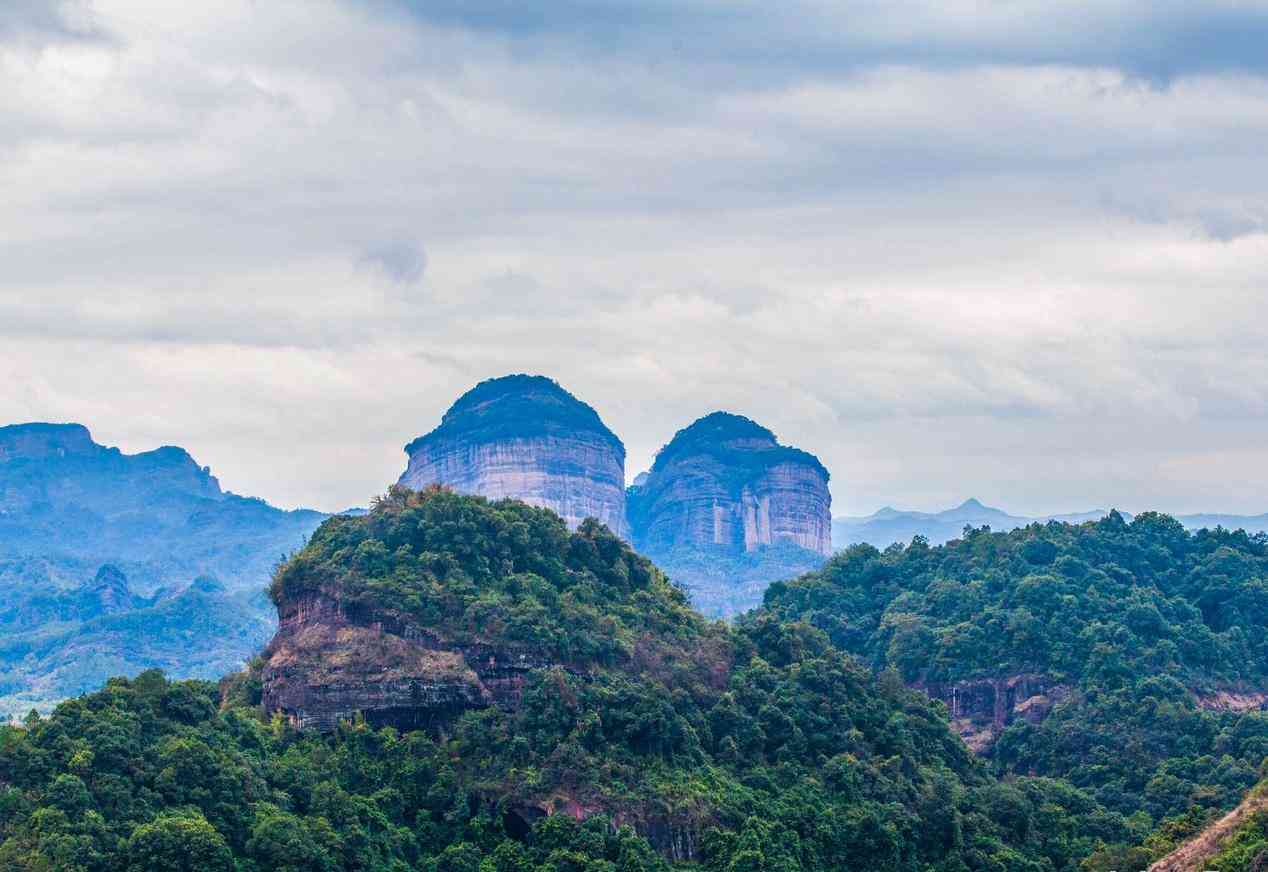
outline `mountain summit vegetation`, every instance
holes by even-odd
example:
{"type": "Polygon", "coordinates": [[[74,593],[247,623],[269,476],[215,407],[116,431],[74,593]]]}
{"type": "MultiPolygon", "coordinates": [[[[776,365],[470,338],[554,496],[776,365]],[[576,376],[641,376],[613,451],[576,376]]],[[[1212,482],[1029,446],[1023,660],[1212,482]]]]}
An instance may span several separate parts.
{"type": "Polygon", "coordinates": [[[1268,637],[1268,536],[1217,529],[1191,533],[1172,517],[1144,512],[1130,522],[1113,512],[1100,521],[1074,525],[1052,522],[1003,533],[975,530],[943,546],[932,547],[920,539],[881,551],[863,544],[837,554],[821,571],[770,587],[761,614],[808,623],[875,671],[892,670],[910,684],[951,692],[1027,674],[1068,690],[1041,718],[1009,710],[985,758],[998,776],[1038,775],[1068,781],[1114,812],[1155,822],[1191,811],[1229,809],[1254,782],[1268,750],[1268,637]]]}

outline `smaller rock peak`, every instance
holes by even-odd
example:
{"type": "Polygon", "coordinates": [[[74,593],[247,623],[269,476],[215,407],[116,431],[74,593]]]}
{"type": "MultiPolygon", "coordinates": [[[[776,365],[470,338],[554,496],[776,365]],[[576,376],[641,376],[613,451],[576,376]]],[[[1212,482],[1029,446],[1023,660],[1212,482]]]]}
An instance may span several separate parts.
{"type": "Polygon", "coordinates": [[[744,416],[724,411],[717,411],[704,416],[678,432],[656,455],[652,470],[653,477],[670,462],[697,454],[708,454],[730,463],[739,462],[747,464],[742,458],[762,459],[758,463],[794,462],[813,467],[822,475],[826,484],[829,472],[813,454],[792,447],[781,445],[771,430],[744,416]]]}
{"type": "Polygon", "coordinates": [[[92,582],[92,589],[97,590],[108,588],[119,588],[127,590],[128,582],[124,573],[112,564],[103,564],[98,570],[92,582]]]}
{"type": "Polygon", "coordinates": [[[126,577],[122,571],[110,564],[105,564],[100,567],[92,581],[85,587],[91,610],[103,614],[110,614],[129,609],[133,604],[133,596],[126,577]]]}
{"type": "Polygon", "coordinates": [[[206,575],[201,575],[194,579],[188,589],[188,591],[209,594],[219,594],[225,592],[226,588],[222,583],[213,577],[206,575]]]}

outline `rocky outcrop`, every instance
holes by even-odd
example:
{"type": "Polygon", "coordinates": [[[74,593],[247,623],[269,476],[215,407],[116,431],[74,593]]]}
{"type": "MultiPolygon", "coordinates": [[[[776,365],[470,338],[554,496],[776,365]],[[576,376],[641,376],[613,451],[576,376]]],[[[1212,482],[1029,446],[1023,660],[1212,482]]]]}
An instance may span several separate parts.
{"type": "Polygon", "coordinates": [[[101,567],[91,583],[86,585],[81,595],[83,605],[84,617],[117,613],[141,607],[148,603],[133,594],[129,587],[126,576],[114,566],[108,564],[101,567]]]}
{"type": "Polygon", "coordinates": [[[267,713],[280,712],[296,726],[328,730],[359,713],[373,724],[413,730],[443,724],[467,709],[495,705],[512,708],[518,705],[528,671],[552,665],[527,649],[481,644],[452,645],[439,634],[391,611],[371,611],[342,602],[334,592],[322,590],[279,605],[279,630],[266,650],[262,676],[264,709],[267,713]]]}
{"type": "Polygon", "coordinates": [[[12,513],[47,504],[55,509],[71,504],[105,514],[121,509],[152,511],[154,494],[178,493],[185,497],[219,500],[225,496],[209,468],[199,466],[184,449],[168,446],[133,455],[95,443],[86,427],[78,424],[29,423],[0,427],[0,512],[12,513]]]}
{"type": "Polygon", "coordinates": [[[38,460],[78,455],[93,456],[106,452],[105,448],[94,443],[87,428],[78,424],[29,423],[0,427],[0,463],[18,459],[38,460]]]}
{"type": "Polygon", "coordinates": [[[1219,690],[1210,692],[1194,692],[1194,699],[1199,708],[1211,711],[1223,711],[1240,712],[1268,710],[1268,693],[1251,690],[1219,690]]]}
{"type": "Polygon", "coordinates": [[[681,431],[659,452],[647,480],[631,489],[631,523],[636,543],[653,554],[684,546],[713,548],[748,553],[768,544],[787,543],[825,556],[831,553],[831,520],[827,470],[812,454],[779,444],[771,431],[746,418],[716,411],[681,431]]]}
{"type": "Polygon", "coordinates": [[[1041,675],[1027,673],[999,678],[987,678],[947,683],[922,683],[915,685],[932,698],[940,700],[946,705],[952,727],[975,753],[985,753],[1007,726],[1017,720],[1038,723],[1045,718],[1054,706],[1068,698],[1072,691],[1069,685],[1051,680],[1041,675]]]}
{"type": "Polygon", "coordinates": [[[416,490],[438,483],[459,492],[496,499],[509,497],[556,511],[573,529],[588,516],[596,518],[625,539],[629,537],[625,514],[624,469],[625,447],[604,424],[595,411],[551,380],[540,376],[514,375],[482,382],[455,402],[435,429],[405,446],[410,460],[399,482],[416,490]]]}

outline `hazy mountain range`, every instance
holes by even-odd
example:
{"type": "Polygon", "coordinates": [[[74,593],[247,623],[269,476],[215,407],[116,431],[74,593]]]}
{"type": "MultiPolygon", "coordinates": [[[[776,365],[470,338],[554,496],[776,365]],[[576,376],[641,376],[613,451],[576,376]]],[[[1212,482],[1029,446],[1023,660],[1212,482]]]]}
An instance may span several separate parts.
{"type": "MultiPolygon", "coordinates": [[[[934,513],[902,510],[886,507],[868,516],[841,516],[833,519],[832,532],[834,548],[839,549],[858,543],[866,543],[882,548],[894,543],[909,543],[914,536],[923,536],[932,544],[940,544],[960,537],[966,526],[977,527],[988,526],[994,531],[1003,532],[1033,524],[1052,521],[1075,523],[1097,520],[1108,514],[1109,509],[1098,509],[1082,512],[1031,517],[1014,515],[971,498],[953,508],[934,513]]],[[[1244,529],[1249,533],[1268,532],[1268,513],[1251,516],[1211,513],[1175,515],[1189,530],[1208,528],[1244,529]]],[[[1120,511],[1129,522],[1133,514],[1120,511]]]]}

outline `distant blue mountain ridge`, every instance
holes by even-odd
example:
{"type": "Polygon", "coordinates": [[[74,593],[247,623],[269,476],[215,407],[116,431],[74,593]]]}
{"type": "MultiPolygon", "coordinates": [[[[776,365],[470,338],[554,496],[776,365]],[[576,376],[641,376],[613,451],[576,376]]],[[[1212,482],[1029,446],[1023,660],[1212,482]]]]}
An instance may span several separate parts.
{"type": "MultiPolygon", "coordinates": [[[[1108,514],[1109,509],[1031,517],[1014,515],[971,498],[950,509],[934,513],[898,510],[887,506],[868,516],[845,516],[834,518],[832,529],[834,548],[839,550],[853,544],[866,543],[882,549],[895,543],[907,544],[916,536],[922,536],[935,545],[959,538],[966,526],[976,527],[989,526],[992,530],[1003,532],[1036,523],[1055,521],[1075,524],[1099,519],[1108,514]]],[[[1268,532],[1268,513],[1252,516],[1212,513],[1200,513],[1175,516],[1189,530],[1221,526],[1227,529],[1245,529],[1248,533],[1268,532]]],[[[1133,514],[1119,511],[1129,521],[1133,514]]]]}
{"type": "Polygon", "coordinates": [[[309,510],[283,511],[261,500],[225,492],[207,467],[201,466],[183,449],[169,446],[131,455],[96,443],[83,425],[35,423],[0,427],[0,720],[100,685],[106,678],[156,667],[184,677],[217,678],[257,652],[271,634],[277,618],[264,592],[276,562],[299,547],[328,514],[309,510]]]}

